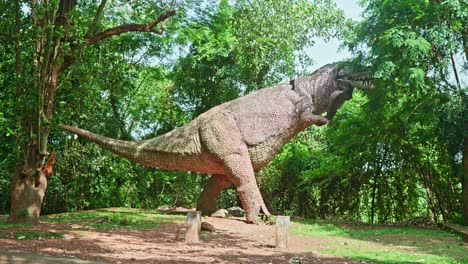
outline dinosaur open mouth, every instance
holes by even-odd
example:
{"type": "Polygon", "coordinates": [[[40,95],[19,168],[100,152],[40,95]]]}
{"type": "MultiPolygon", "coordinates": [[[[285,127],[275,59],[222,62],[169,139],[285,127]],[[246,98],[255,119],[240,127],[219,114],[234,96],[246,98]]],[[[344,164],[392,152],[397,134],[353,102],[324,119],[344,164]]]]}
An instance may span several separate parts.
{"type": "Polygon", "coordinates": [[[370,74],[366,73],[359,73],[355,74],[352,74],[346,77],[347,78],[340,79],[344,82],[356,88],[365,90],[369,90],[374,89],[373,80],[372,76],[370,74]]]}

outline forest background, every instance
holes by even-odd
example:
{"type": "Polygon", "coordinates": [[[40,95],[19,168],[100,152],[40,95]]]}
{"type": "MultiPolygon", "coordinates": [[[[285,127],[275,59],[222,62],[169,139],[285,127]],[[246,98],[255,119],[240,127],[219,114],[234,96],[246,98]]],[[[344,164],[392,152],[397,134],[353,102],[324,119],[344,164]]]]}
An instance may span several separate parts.
{"type": "MultiPolygon", "coordinates": [[[[0,0],[0,214],[10,213],[12,185],[34,142],[38,142],[37,156],[47,156],[53,148],[57,154],[53,175],[49,178],[42,206],[42,214],[121,206],[144,208],[171,206],[194,207],[208,175],[179,171],[171,172],[142,166],[123,159],[60,130],[58,124],[71,124],[106,136],[128,140],[139,140],[154,137],[184,124],[212,107],[259,89],[309,74],[315,55],[309,52],[317,41],[336,39],[354,56],[351,62],[369,66],[374,74],[376,89],[365,93],[355,90],[354,97],[341,108],[330,127],[312,127],[301,133],[288,144],[271,164],[256,174],[265,201],[272,211],[308,218],[357,220],[371,223],[398,222],[421,216],[429,217],[439,223],[446,222],[468,223],[467,59],[468,55],[467,2],[463,0],[361,0],[363,12],[359,22],[353,21],[331,0],[276,1],[272,0],[140,1],[12,1],[0,0]],[[158,32],[126,32],[93,42],[92,36],[119,25],[152,21],[162,14],[170,14],[166,21],[157,24],[158,32]],[[51,104],[47,104],[46,74],[58,64],[67,66],[58,73],[51,104]],[[71,5],[69,12],[59,12],[67,4],[71,5]]],[[[238,205],[234,188],[222,192],[219,207],[238,205]]]]}

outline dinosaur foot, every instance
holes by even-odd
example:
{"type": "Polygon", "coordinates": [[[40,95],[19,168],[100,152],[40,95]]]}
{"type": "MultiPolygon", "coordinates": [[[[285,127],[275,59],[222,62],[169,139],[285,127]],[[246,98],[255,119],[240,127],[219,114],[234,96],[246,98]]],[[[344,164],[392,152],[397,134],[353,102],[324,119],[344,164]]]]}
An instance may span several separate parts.
{"type": "Polygon", "coordinates": [[[246,223],[258,224],[259,221],[269,222],[270,220],[270,214],[263,201],[262,200],[260,204],[258,201],[252,206],[247,207],[243,208],[245,209],[246,217],[246,223]],[[249,208],[248,210],[244,208],[249,208]],[[250,208],[254,209],[252,211],[250,208]]]}
{"type": "Polygon", "coordinates": [[[240,184],[236,184],[237,193],[239,197],[246,215],[246,223],[257,223],[260,212],[261,212],[269,217],[270,213],[267,208],[265,204],[259,189],[252,171],[252,177],[247,177],[241,180],[240,184]]]}

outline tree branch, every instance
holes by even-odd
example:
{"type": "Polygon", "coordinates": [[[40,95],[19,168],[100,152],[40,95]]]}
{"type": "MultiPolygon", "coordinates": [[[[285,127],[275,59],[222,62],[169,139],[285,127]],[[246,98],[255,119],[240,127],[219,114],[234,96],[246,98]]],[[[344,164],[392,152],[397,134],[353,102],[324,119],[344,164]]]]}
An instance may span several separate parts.
{"type": "Polygon", "coordinates": [[[87,38],[91,36],[91,34],[93,34],[97,24],[100,18],[104,8],[107,2],[107,0],[102,0],[90,25],[85,35],[85,38],[87,38]]]}
{"type": "Polygon", "coordinates": [[[86,46],[93,45],[113,36],[118,35],[129,32],[148,32],[153,33],[162,34],[164,30],[163,26],[159,29],[154,29],[154,27],[160,23],[164,23],[167,19],[176,14],[176,11],[172,10],[162,14],[158,17],[148,24],[126,24],[107,29],[92,36],[84,38],[86,46]]]}

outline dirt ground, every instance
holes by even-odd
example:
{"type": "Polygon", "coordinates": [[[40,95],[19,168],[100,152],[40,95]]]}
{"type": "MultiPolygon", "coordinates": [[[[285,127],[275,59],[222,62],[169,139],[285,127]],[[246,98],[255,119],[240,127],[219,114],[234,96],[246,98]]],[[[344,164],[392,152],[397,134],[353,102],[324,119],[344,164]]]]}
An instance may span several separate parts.
{"type": "Polygon", "coordinates": [[[239,219],[226,219],[209,217],[203,220],[215,226],[218,230],[213,233],[203,232],[201,244],[187,245],[181,242],[175,242],[176,223],[166,224],[152,230],[146,231],[138,230],[134,231],[118,230],[107,231],[97,230],[75,225],[44,223],[37,227],[38,230],[53,232],[64,232],[64,238],[49,238],[38,240],[1,239],[0,251],[30,253],[52,256],[71,257],[79,259],[113,263],[148,263],[152,264],[163,263],[290,263],[363,263],[339,257],[319,254],[313,250],[322,242],[315,238],[309,238],[290,235],[289,250],[279,251],[274,248],[275,238],[275,226],[263,224],[256,225],[248,224],[239,219]]]}

